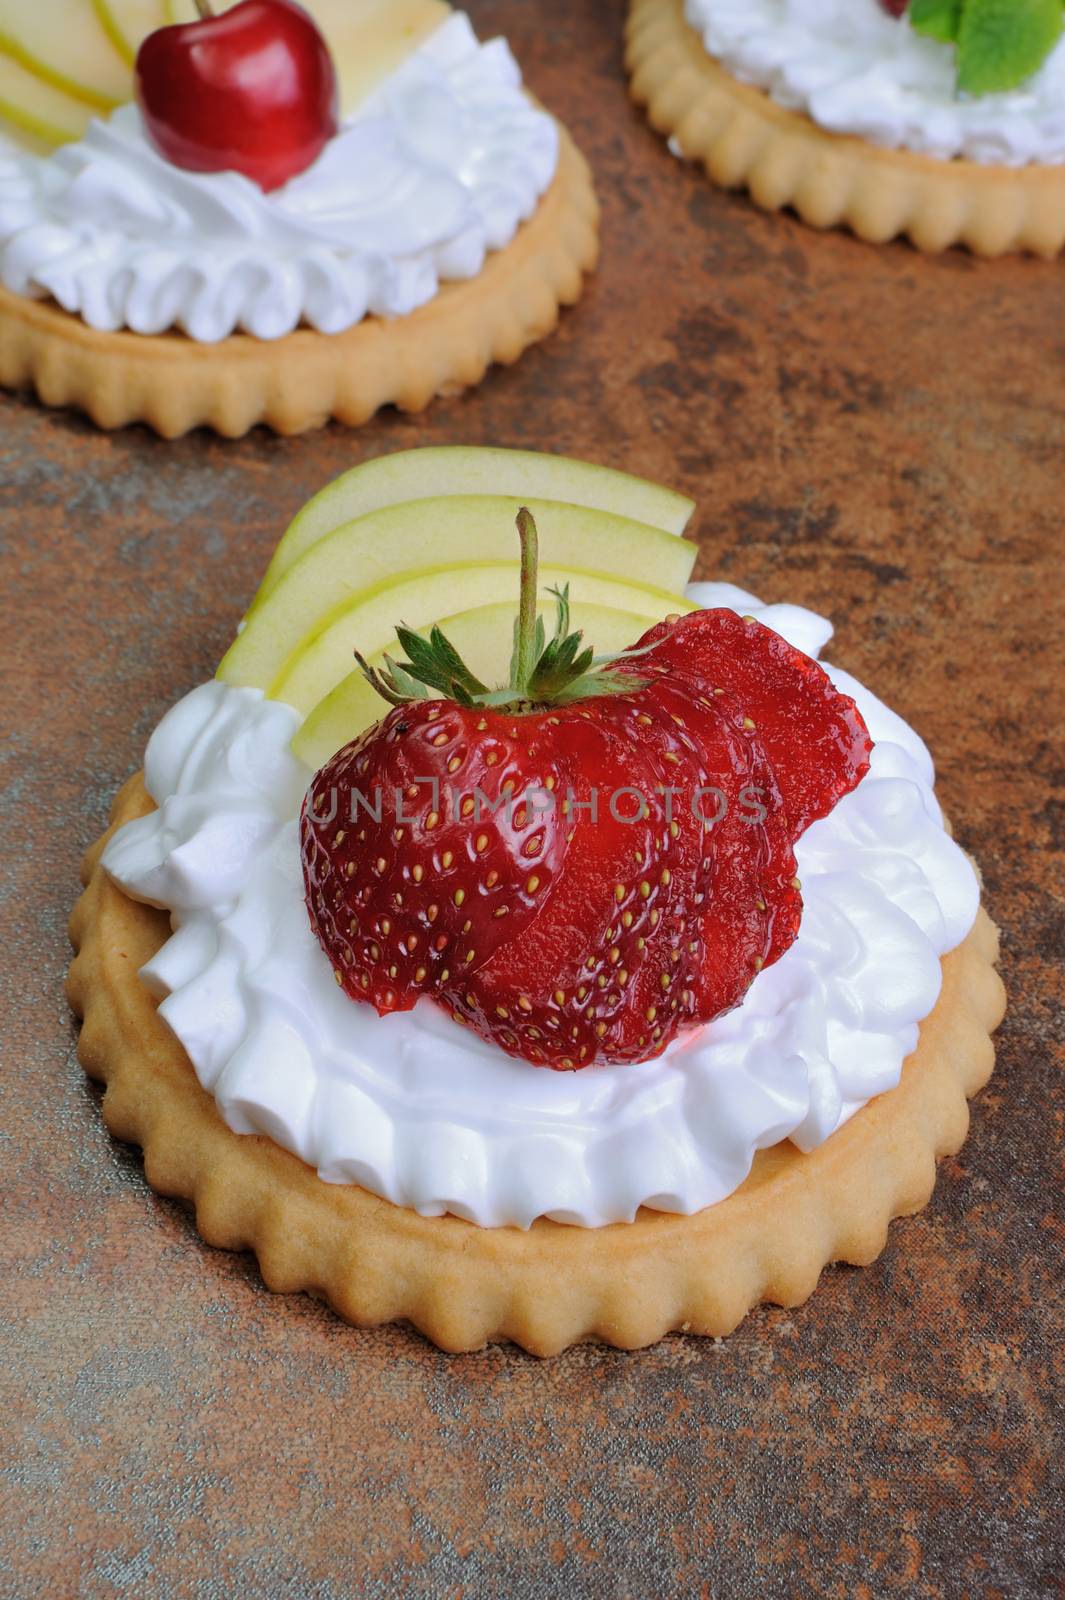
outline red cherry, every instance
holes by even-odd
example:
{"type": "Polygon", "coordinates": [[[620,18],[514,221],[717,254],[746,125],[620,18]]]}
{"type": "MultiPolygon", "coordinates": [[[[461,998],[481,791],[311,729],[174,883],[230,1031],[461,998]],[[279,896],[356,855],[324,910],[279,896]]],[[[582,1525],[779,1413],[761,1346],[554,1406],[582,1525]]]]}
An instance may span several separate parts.
{"type": "Polygon", "coordinates": [[[893,17],[900,18],[904,15],[908,8],[910,0],[880,0],[881,7],[893,17]]]}
{"type": "Polygon", "coordinates": [[[151,143],[174,165],[197,172],[238,171],[266,190],[275,189],[311,165],[337,130],[338,98],[336,74],[328,47],[314,20],[293,0],[244,0],[222,15],[212,15],[206,0],[196,0],[200,21],[161,28],[147,37],[138,52],[135,71],[136,96],[151,143]]]}

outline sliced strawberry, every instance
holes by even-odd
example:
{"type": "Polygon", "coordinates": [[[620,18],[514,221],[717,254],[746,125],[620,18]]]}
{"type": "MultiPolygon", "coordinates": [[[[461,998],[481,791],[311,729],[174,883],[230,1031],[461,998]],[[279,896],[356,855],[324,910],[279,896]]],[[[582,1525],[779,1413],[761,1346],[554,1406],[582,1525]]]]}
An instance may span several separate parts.
{"type": "Polygon", "coordinates": [[[456,1012],[485,1034],[497,1017],[507,1025],[503,1045],[529,1059],[572,1068],[597,1058],[618,1061],[646,1059],[660,1052],[681,1023],[694,1019],[696,985],[702,962],[701,884],[708,870],[701,825],[679,799],[672,812],[664,795],[668,788],[690,795],[704,776],[696,753],[686,748],[671,718],[633,696],[597,700],[592,707],[562,707],[542,721],[562,764],[575,773],[565,858],[554,890],[523,940],[502,947],[469,989],[451,996],[456,1012]]]}
{"type": "Polygon", "coordinates": [[[473,678],[442,635],[399,634],[410,660],[368,676],[397,709],[328,762],[312,783],[300,821],[310,921],[346,992],[388,1013],[430,995],[485,1038],[533,1063],[571,1070],[597,1061],[636,1062],[658,1055],[683,1027],[706,1021],[739,1002],[759,969],[778,958],[797,935],[801,910],[793,845],[806,826],[861,780],[872,744],[853,702],[836,692],[821,668],[760,624],[720,610],[659,624],[624,658],[602,666],[568,629],[568,601],[560,594],[556,635],[547,643],[535,620],[535,530],[524,512],[522,599],[510,689],[492,692],[473,678]],[[448,697],[425,700],[419,683],[448,697]]]}
{"type": "Polygon", "coordinates": [[[746,726],[747,719],[728,691],[695,692],[678,678],[661,677],[654,681],[653,699],[692,730],[702,746],[707,764],[699,783],[712,787],[697,807],[703,817],[711,820],[707,841],[709,881],[705,889],[704,920],[714,931],[705,938],[706,952],[697,993],[702,1011],[714,995],[718,1012],[730,1009],[744,994],[754,975],[779,957],[796,936],[801,915],[792,830],[772,765],[756,731],[746,726]]]}
{"type": "Polygon", "coordinates": [[[775,772],[795,839],[815,820],[824,815],[865,776],[872,743],[853,699],[837,691],[820,665],[755,620],[719,608],[690,614],[673,623],[658,624],[640,639],[639,648],[655,647],[620,664],[619,669],[648,678],[675,677],[692,684],[705,694],[722,687],[732,695],[760,738],[775,772]]]}

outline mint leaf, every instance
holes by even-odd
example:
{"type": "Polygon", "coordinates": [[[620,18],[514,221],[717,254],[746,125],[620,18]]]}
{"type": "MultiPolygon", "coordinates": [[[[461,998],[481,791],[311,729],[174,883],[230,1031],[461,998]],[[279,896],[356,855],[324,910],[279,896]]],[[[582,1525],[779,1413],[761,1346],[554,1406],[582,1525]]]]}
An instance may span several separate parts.
{"type": "Polygon", "coordinates": [[[915,32],[948,43],[954,43],[958,38],[964,6],[964,0],[912,0],[908,13],[910,24],[915,32]]]}
{"type": "Polygon", "coordinates": [[[1034,74],[1047,58],[1062,35],[1064,18],[1062,0],[964,0],[957,40],[958,86],[961,91],[976,96],[1008,91],[1021,85],[1034,74]]]}

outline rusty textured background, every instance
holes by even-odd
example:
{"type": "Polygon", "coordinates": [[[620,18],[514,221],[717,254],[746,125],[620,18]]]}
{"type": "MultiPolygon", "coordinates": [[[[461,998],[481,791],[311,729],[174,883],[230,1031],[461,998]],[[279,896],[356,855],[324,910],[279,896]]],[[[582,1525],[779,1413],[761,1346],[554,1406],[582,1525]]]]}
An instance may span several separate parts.
{"type": "Polygon", "coordinates": [[[1054,1368],[1061,1363],[1060,1016],[1062,753],[1051,746],[1061,701],[1062,469],[1065,436],[1065,264],[922,259],[904,245],[878,250],[759,213],[676,164],[629,108],[622,82],[618,4],[479,0],[470,7],[482,30],[506,29],[536,90],[568,120],[596,166],[605,207],[603,268],[585,301],[548,344],[471,395],[413,419],[388,415],[358,434],[162,444],[139,429],[111,438],[22,400],[1,399],[4,716],[0,1326],[0,1595],[6,1597],[481,1597],[1041,1596],[1062,1593],[1061,1505],[1053,1468],[1054,1368]],[[975,1106],[972,1134],[923,1216],[898,1224],[877,1266],[832,1272],[800,1311],[760,1310],[726,1343],[674,1339],[637,1356],[584,1347],[546,1365],[508,1349],[448,1359],[403,1329],[356,1334],[310,1300],[269,1298],[249,1261],[204,1248],[181,1210],[147,1190],[136,1153],[111,1142],[77,1064],[61,986],[78,859],[164,708],[212,669],[288,515],[330,475],[377,451],[440,440],[552,446],[676,483],[698,496],[701,570],[835,615],[835,655],[914,721],[938,754],[944,802],[984,869],[1011,996],[996,1079],[975,1106]]]}

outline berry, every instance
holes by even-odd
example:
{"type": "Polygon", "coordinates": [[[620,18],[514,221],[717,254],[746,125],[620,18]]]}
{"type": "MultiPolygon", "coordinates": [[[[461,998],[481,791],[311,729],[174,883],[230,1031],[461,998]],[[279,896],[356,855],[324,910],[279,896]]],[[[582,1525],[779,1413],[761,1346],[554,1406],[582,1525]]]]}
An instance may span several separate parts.
{"type": "Polygon", "coordinates": [[[310,166],[337,130],[338,87],[334,65],[325,41],[313,18],[293,0],[243,0],[222,15],[213,14],[209,0],[197,0],[198,20],[156,29],[141,44],[135,67],[135,91],[148,137],[162,155],[179,168],[200,172],[237,171],[269,192],[310,166]]]}
{"type": "Polygon", "coordinates": [[[713,693],[725,689],[724,703],[733,705],[741,727],[756,733],[767,749],[780,785],[784,808],[797,837],[816,819],[826,814],[868,769],[868,732],[853,700],[837,692],[821,666],[754,619],[726,611],[703,611],[684,618],[681,626],[657,625],[639,641],[639,654],[619,663],[616,671],[659,681],[690,681],[713,693]]]}
{"type": "Polygon", "coordinates": [[[559,593],[556,632],[548,642],[535,615],[535,526],[522,512],[522,596],[509,686],[492,692],[471,675],[438,629],[427,640],[400,628],[408,659],[369,676],[394,709],[331,759],[312,780],[300,820],[308,915],[343,989],[384,1014],[430,997],[488,1041],[537,1065],[573,1070],[597,1062],[637,1062],[658,1055],[681,1029],[703,1023],[738,1003],[759,971],[782,954],[796,936],[802,909],[793,846],[803,829],[862,779],[872,744],[853,702],[836,692],[822,669],[760,624],[727,611],[702,612],[656,625],[623,657],[602,663],[569,628],[568,597],[559,593]]]}

